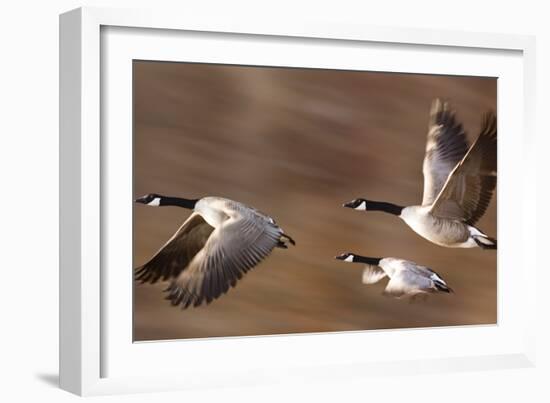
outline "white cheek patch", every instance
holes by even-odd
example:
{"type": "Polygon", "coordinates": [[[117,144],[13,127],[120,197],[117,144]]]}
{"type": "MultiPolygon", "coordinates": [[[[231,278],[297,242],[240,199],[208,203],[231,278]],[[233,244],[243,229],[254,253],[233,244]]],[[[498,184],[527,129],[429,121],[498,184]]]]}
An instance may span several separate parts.
{"type": "Polygon", "coordinates": [[[366,202],[364,201],[362,201],[361,204],[356,207],[355,206],[355,210],[366,210],[366,202]]]}
{"type": "Polygon", "coordinates": [[[353,255],[351,255],[347,257],[343,260],[346,262],[353,262],[353,255]]]}
{"type": "Polygon", "coordinates": [[[159,206],[160,204],[160,198],[156,197],[158,198],[155,198],[150,202],[146,205],[153,206],[159,206]]]}

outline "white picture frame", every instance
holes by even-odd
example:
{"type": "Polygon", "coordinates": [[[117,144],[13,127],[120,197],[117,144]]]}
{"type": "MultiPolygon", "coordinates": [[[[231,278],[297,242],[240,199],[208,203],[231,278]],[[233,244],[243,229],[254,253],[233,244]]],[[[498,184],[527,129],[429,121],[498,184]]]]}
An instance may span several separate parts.
{"type": "MultiPolygon", "coordinates": [[[[535,198],[534,178],[524,174],[534,167],[534,131],[532,126],[534,109],[534,38],[527,36],[343,25],[311,21],[304,22],[233,19],[218,20],[144,10],[121,10],[97,8],[82,8],[60,15],[60,382],[62,388],[80,395],[128,393],[293,381],[297,379],[337,379],[383,373],[400,374],[533,366],[535,361],[535,296],[528,279],[536,277],[535,244],[528,239],[536,228],[535,210],[529,208],[529,201],[535,198]],[[188,52],[194,49],[194,60],[203,60],[199,49],[217,44],[206,43],[208,35],[217,33],[213,42],[239,40],[230,54],[221,52],[203,59],[211,62],[242,63],[247,46],[267,41],[284,55],[296,43],[302,50],[315,43],[331,52],[344,52],[327,63],[313,53],[305,60],[290,52],[296,66],[321,67],[350,67],[356,55],[370,44],[390,51],[387,57],[396,63],[401,53],[418,52],[426,58],[409,58],[409,64],[399,71],[499,76],[499,84],[499,323],[495,326],[482,326],[325,334],[272,336],[134,344],[128,336],[128,306],[131,302],[131,281],[113,277],[105,269],[111,258],[107,236],[115,236],[128,220],[109,225],[111,217],[125,217],[109,199],[114,178],[125,178],[124,161],[118,167],[110,164],[107,150],[123,150],[129,144],[111,134],[114,128],[128,134],[128,87],[123,75],[128,61],[138,56],[158,60],[185,60],[170,53],[189,31],[201,47],[189,42],[188,52]],[[408,343],[436,348],[414,352],[407,348],[408,343]],[[438,51],[440,64],[425,64],[438,51]],[[186,365],[173,365],[178,355],[185,356],[186,365]],[[114,287],[122,302],[114,306],[112,295],[114,287]],[[514,170],[505,166],[515,150],[514,170]],[[457,66],[456,62],[470,56],[472,62],[457,66]],[[211,360],[217,356],[220,362],[214,367],[211,360]],[[517,192],[518,185],[530,192],[517,192]]],[[[263,65],[290,65],[290,59],[278,61],[259,52],[250,52],[247,62],[263,65]]],[[[386,66],[369,64],[370,69],[392,70],[386,66]]],[[[362,69],[360,57],[352,68],[362,69]]]]}

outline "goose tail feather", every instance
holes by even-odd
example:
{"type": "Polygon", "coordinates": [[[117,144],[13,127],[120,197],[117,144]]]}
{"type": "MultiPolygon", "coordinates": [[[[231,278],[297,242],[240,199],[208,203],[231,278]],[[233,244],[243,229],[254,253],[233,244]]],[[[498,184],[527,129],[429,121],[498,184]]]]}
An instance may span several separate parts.
{"type": "Polygon", "coordinates": [[[435,288],[439,291],[449,293],[454,293],[453,289],[449,287],[444,283],[440,281],[434,281],[435,288]]]}
{"type": "Polygon", "coordinates": [[[483,249],[493,249],[493,250],[497,249],[497,240],[493,238],[485,236],[474,236],[473,238],[477,245],[483,249]]]}

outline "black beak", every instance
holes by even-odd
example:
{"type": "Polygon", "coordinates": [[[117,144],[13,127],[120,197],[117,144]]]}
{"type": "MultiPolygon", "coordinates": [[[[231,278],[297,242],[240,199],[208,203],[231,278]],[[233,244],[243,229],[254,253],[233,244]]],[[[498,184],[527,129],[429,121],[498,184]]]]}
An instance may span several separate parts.
{"type": "Polygon", "coordinates": [[[347,202],[342,205],[343,207],[354,208],[355,208],[356,200],[352,200],[354,201],[347,202]]]}
{"type": "Polygon", "coordinates": [[[344,260],[349,256],[346,254],[342,254],[334,257],[336,258],[334,259],[340,260],[344,260]]]}
{"type": "Polygon", "coordinates": [[[147,204],[147,196],[143,196],[134,200],[136,201],[134,202],[138,203],[147,204]]]}

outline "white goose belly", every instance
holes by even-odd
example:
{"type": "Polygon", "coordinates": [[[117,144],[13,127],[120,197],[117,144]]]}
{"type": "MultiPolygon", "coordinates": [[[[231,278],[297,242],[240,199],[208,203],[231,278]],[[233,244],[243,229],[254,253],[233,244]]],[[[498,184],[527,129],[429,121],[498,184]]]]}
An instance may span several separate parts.
{"type": "Polygon", "coordinates": [[[429,207],[419,206],[411,206],[404,209],[399,217],[412,229],[418,234],[424,238],[438,245],[447,247],[466,248],[478,246],[470,236],[469,226],[459,221],[435,217],[429,213],[429,207]]]}

